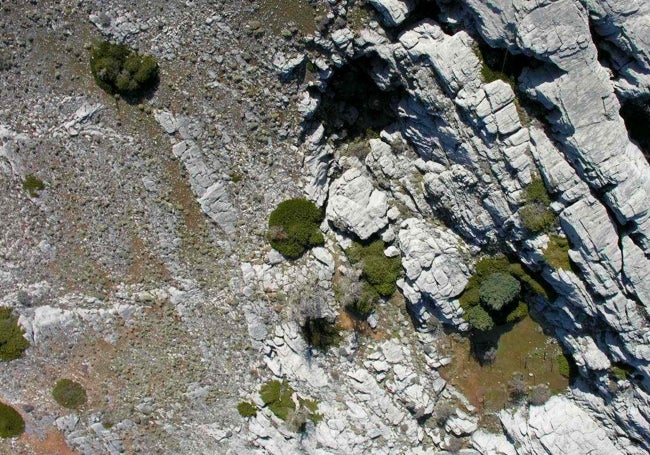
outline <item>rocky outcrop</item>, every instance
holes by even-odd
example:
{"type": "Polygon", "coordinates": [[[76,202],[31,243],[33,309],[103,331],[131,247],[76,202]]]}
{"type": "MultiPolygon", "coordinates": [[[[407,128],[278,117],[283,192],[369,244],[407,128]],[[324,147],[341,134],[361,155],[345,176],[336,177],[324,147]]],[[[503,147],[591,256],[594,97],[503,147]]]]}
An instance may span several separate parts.
{"type": "Polygon", "coordinates": [[[464,253],[468,250],[461,238],[446,228],[429,225],[425,221],[412,218],[404,221],[398,234],[403,266],[405,271],[405,278],[400,283],[400,287],[409,303],[413,313],[424,322],[430,317],[426,309],[432,310],[440,319],[461,329],[466,329],[467,325],[461,317],[462,311],[456,299],[463,291],[470,273],[463,259],[464,253]]]}
{"type": "Polygon", "coordinates": [[[517,453],[534,454],[585,454],[616,455],[625,453],[616,447],[608,435],[596,421],[569,399],[559,396],[554,396],[542,406],[532,406],[528,409],[524,408],[514,411],[503,411],[499,413],[499,417],[508,435],[518,446],[517,453]]]}
{"type": "Polygon", "coordinates": [[[388,26],[397,26],[406,20],[407,16],[415,8],[415,1],[411,0],[370,0],[370,3],[378,10],[381,15],[383,23],[388,26]]]}
{"type": "Polygon", "coordinates": [[[183,164],[187,170],[192,188],[203,211],[228,234],[233,234],[236,228],[238,212],[232,201],[225,182],[218,171],[218,166],[213,165],[196,140],[198,125],[183,117],[175,117],[171,112],[159,111],[154,116],[168,136],[178,133],[184,140],[178,141],[172,140],[173,145],[172,152],[183,164]]]}
{"type": "Polygon", "coordinates": [[[347,171],[339,178],[332,183],[329,190],[329,197],[326,212],[327,219],[338,228],[351,233],[364,240],[381,230],[388,224],[387,214],[388,210],[388,205],[385,193],[375,188],[371,180],[358,170],[353,168],[347,171]]]}

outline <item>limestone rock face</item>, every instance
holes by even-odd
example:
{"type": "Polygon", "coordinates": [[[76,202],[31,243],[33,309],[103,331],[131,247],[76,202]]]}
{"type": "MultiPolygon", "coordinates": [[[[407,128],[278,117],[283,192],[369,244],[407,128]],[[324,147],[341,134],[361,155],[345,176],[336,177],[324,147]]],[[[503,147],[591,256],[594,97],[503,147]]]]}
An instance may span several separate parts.
{"type": "Polygon", "coordinates": [[[370,0],[370,2],[380,13],[384,23],[389,26],[396,26],[404,22],[408,14],[415,8],[415,2],[412,0],[370,0]]]}
{"type": "Polygon", "coordinates": [[[499,416],[508,436],[521,446],[516,453],[537,454],[594,454],[611,455],[624,454],[612,442],[606,433],[593,418],[574,403],[563,396],[555,396],[542,406],[532,406],[529,410],[521,409],[514,412],[502,411],[499,416]]]}
{"type": "Polygon", "coordinates": [[[462,328],[467,327],[460,315],[462,311],[455,298],[461,294],[467,282],[467,278],[470,274],[462,256],[463,240],[446,228],[434,227],[421,220],[415,219],[408,219],[402,223],[398,236],[401,251],[403,257],[402,261],[405,272],[405,279],[400,286],[409,302],[415,313],[424,316],[423,305],[430,305],[444,321],[458,325],[462,328]]]}
{"type": "Polygon", "coordinates": [[[329,192],[329,200],[326,211],[326,217],[338,228],[352,233],[364,240],[368,238],[385,227],[388,222],[387,215],[388,207],[387,198],[384,192],[374,188],[372,181],[357,169],[350,169],[331,184],[329,192]]]}

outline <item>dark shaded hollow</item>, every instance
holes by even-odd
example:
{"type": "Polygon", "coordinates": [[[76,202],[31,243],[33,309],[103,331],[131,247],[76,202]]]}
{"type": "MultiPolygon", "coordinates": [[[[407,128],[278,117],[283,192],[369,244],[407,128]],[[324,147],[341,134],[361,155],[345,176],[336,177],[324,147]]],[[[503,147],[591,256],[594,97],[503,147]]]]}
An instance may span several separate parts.
{"type": "Polygon", "coordinates": [[[645,97],[622,100],[621,107],[619,112],[625,123],[630,139],[636,143],[643,153],[647,161],[650,162],[650,96],[645,97]]]}
{"type": "Polygon", "coordinates": [[[394,122],[397,118],[397,104],[401,97],[401,91],[397,89],[389,91],[382,91],[376,84],[368,72],[372,70],[372,58],[364,57],[352,61],[340,68],[336,69],[328,81],[327,89],[321,96],[321,101],[313,119],[323,122],[327,136],[336,133],[341,139],[350,140],[364,136],[370,130],[377,132],[394,122]]]}

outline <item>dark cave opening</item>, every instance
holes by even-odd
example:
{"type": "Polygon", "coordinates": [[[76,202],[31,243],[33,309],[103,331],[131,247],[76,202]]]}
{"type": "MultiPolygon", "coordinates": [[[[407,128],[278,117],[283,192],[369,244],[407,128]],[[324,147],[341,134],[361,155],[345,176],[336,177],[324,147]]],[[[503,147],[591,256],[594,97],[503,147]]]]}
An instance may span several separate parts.
{"type": "Polygon", "coordinates": [[[323,123],[327,135],[335,134],[342,140],[349,141],[361,137],[374,135],[390,124],[397,120],[397,105],[402,96],[402,89],[392,89],[386,92],[380,89],[369,74],[373,66],[373,60],[369,57],[362,57],[348,63],[340,68],[336,69],[328,81],[327,89],[321,95],[321,101],[314,115],[314,119],[323,123]]]}
{"type": "Polygon", "coordinates": [[[619,112],[625,123],[630,139],[636,143],[643,153],[647,161],[650,162],[650,96],[644,97],[622,100],[621,104],[621,108],[619,112]]]}

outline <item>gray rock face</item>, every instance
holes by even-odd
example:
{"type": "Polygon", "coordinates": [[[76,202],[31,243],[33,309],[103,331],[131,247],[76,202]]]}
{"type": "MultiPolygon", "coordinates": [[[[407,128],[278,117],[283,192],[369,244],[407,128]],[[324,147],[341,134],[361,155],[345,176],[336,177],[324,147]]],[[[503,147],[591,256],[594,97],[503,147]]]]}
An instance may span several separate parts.
{"type": "Polygon", "coordinates": [[[183,164],[187,170],[192,188],[203,211],[229,235],[235,232],[238,215],[238,210],[233,204],[225,183],[213,164],[209,160],[205,153],[195,139],[195,129],[199,127],[191,123],[188,119],[175,117],[171,112],[159,111],[154,114],[156,119],[167,134],[179,133],[183,140],[179,142],[175,142],[172,148],[172,152],[183,164]]]}
{"type": "Polygon", "coordinates": [[[329,200],[326,211],[326,216],[337,228],[351,232],[363,240],[368,238],[385,227],[388,222],[387,216],[388,205],[385,193],[375,188],[371,180],[356,169],[350,169],[331,184],[329,192],[329,200]]]}
{"type": "Polygon", "coordinates": [[[411,0],[370,0],[370,3],[380,12],[384,24],[391,26],[396,26],[404,22],[408,14],[415,8],[415,1],[411,0]]]}
{"type": "Polygon", "coordinates": [[[464,241],[448,229],[432,226],[421,220],[411,218],[404,221],[398,234],[399,243],[402,255],[402,261],[406,276],[400,287],[416,315],[426,319],[423,305],[431,305],[437,314],[444,321],[458,326],[462,329],[467,327],[461,316],[462,311],[456,299],[463,291],[470,273],[462,257],[464,241]]]}
{"type": "Polygon", "coordinates": [[[518,454],[592,454],[611,455],[624,454],[612,442],[608,435],[592,417],[567,398],[559,396],[555,396],[542,406],[532,406],[529,410],[521,409],[513,412],[505,411],[499,412],[499,417],[509,437],[519,445],[518,454]]]}

